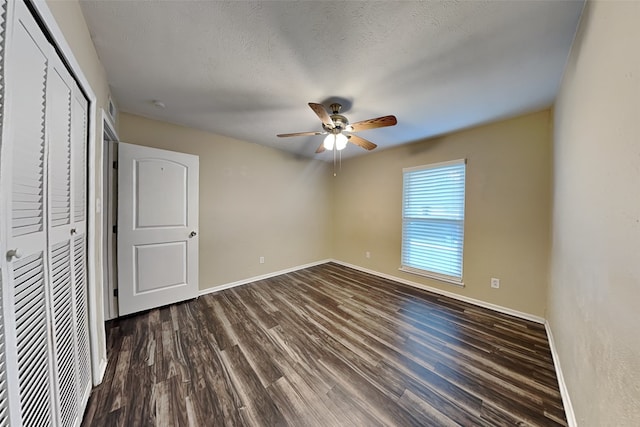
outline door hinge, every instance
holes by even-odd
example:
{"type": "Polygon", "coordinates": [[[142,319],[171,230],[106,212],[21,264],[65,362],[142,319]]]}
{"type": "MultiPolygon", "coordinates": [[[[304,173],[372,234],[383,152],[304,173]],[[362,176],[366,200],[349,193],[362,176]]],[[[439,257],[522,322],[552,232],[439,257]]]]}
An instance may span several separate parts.
{"type": "Polygon", "coordinates": [[[117,225],[113,225],[112,228],[112,232],[115,234],[117,234],[117,225]]]}
{"type": "Polygon", "coordinates": [[[118,297],[118,289],[114,289],[113,291],[113,295],[114,297],[118,297]]]}
{"type": "Polygon", "coordinates": [[[118,163],[117,161],[113,161],[113,169],[117,169],[116,170],[118,169],[118,163]]]}

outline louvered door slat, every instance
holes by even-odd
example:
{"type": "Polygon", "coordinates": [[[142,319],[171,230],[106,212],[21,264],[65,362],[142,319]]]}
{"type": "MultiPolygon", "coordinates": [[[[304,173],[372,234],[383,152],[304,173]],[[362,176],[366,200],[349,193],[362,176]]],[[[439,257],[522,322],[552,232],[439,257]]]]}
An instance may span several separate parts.
{"type": "Polygon", "coordinates": [[[13,268],[14,281],[15,319],[16,324],[18,379],[23,425],[28,426],[43,426],[47,425],[52,416],[52,403],[50,399],[50,369],[48,356],[49,350],[48,345],[45,282],[42,272],[44,264],[43,253],[38,253],[14,262],[13,268]]]}
{"type": "MultiPolygon", "coordinates": [[[[33,154],[37,154],[44,155],[45,150],[44,146],[38,146],[36,151],[33,150],[33,147],[28,146],[21,146],[15,147],[14,152],[20,155],[29,156],[33,154]]],[[[27,164],[25,169],[24,169],[19,173],[27,177],[28,172],[34,172],[38,169],[36,164],[27,164]]],[[[43,114],[44,110],[38,112],[38,114],[43,114]]],[[[42,94],[38,93],[37,96],[42,96],[42,94]]],[[[40,130],[44,133],[44,128],[40,130]]]]}
{"type": "MultiPolygon", "coordinates": [[[[16,176],[20,176],[20,181],[13,184],[13,189],[15,190],[17,189],[19,193],[23,187],[28,189],[29,193],[33,189],[40,189],[43,185],[42,181],[42,177],[38,177],[37,175],[28,175],[20,173],[15,173],[16,176]]],[[[40,193],[39,195],[41,198],[42,196],[40,193]]]]}
{"type": "MultiPolygon", "coordinates": [[[[43,227],[42,221],[34,221],[34,224],[28,225],[23,226],[19,224],[12,224],[12,227],[15,234],[17,236],[35,233],[36,232],[42,231],[43,227]]],[[[37,214],[40,215],[40,213],[37,214]]]]}
{"type": "Polygon", "coordinates": [[[23,209],[21,210],[20,210],[15,213],[15,217],[18,219],[33,217],[36,212],[35,210],[31,210],[23,209]]]}
{"type": "Polygon", "coordinates": [[[42,223],[44,218],[36,216],[41,214],[40,208],[43,202],[44,198],[38,195],[32,195],[33,201],[29,202],[25,202],[18,200],[13,203],[13,209],[12,216],[23,218],[27,217],[25,214],[27,210],[32,212],[30,212],[35,220],[34,222],[42,223]]]}
{"type": "Polygon", "coordinates": [[[38,221],[33,218],[17,218],[19,219],[14,219],[12,222],[13,226],[16,227],[25,228],[31,226],[39,226],[41,223],[41,221],[38,221]]]}
{"type": "Polygon", "coordinates": [[[56,213],[51,214],[51,223],[56,223],[60,225],[64,225],[68,223],[69,217],[68,212],[64,212],[66,213],[60,214],[61,213],[55,214],[56,213]]]}
{"type": "MultiPolygon", "coordinates": [[[[16,219],[19,219],[32,218],[37,214],[37,210],[35,209],[21,209],[14,212],[14,214],[16,219]]],[[[41,221],[30,221],[33,223],[39,222],[41,221]]]]}
{"type": "Polygon", "coordinates": [[[43,198],[41,195],[30,194],[26,192],[21,192],[23,193],[14,193],[13,196],[13,200],[18,202],[25,203],[41,203],[41,202],[43,198]]]}

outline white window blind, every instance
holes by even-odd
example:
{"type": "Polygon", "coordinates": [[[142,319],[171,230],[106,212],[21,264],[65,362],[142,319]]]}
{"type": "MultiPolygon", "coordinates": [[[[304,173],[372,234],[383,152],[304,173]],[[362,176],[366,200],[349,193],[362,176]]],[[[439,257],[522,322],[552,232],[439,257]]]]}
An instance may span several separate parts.
{"type": "Polygon", "coordinates": [[[403,170],[403,219],[402,242],[402,270],[424,275],[462,285],[465,195],[465,175],[466,163],[463,159],[454,161],[403,170]]]}

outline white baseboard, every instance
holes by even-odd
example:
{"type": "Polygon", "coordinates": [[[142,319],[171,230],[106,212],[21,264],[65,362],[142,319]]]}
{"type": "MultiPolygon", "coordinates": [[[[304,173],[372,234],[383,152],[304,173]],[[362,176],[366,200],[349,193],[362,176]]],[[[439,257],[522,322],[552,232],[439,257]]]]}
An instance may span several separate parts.
{"type": "Polygon", "coordinates": [[[462,301],[478,306],[530,321],[541,324],[545,324],[545,319],[541,317],[483,301],[442,290],[395,276],[379,272],[362,267],[333,259],[332,262],[370,274],[380,277],[398,282],[434,293],[462,301]]]}
{"type": "Polygon", "coordinates": [[[569,427],[577,427],[577,423],[566,383],[565,382],[561,367],[560,362],[555,343],[549,322],[545,321],[545,327],[550,347],[560,391],[567,420],[569,427]]]}
{"type": "Polygon", "coordinates": [[[266,279],[280,275],[311,267],[324,264],[333,260],[327,259],[318,261],[285,269],[258,276],[256,276],[241,280],[212,287],[199,291],[199,296],[205,295],[211,293],[219,292],[219,291],[250,283],[257,281],[266,279]]]}

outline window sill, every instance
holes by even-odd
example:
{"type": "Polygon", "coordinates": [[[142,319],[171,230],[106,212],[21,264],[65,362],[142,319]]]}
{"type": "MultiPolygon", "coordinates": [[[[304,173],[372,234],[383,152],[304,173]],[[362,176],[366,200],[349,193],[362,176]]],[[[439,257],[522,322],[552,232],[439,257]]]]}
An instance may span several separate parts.
{"type": "Polygon", "coordinates": [[[446,283],[461,287],[465,287],[464,286],[463,280],[452,277],[426,271],[410,267],[405,266],[401,266],[398,270],[408,273],[424,277],[446,283]]]}

